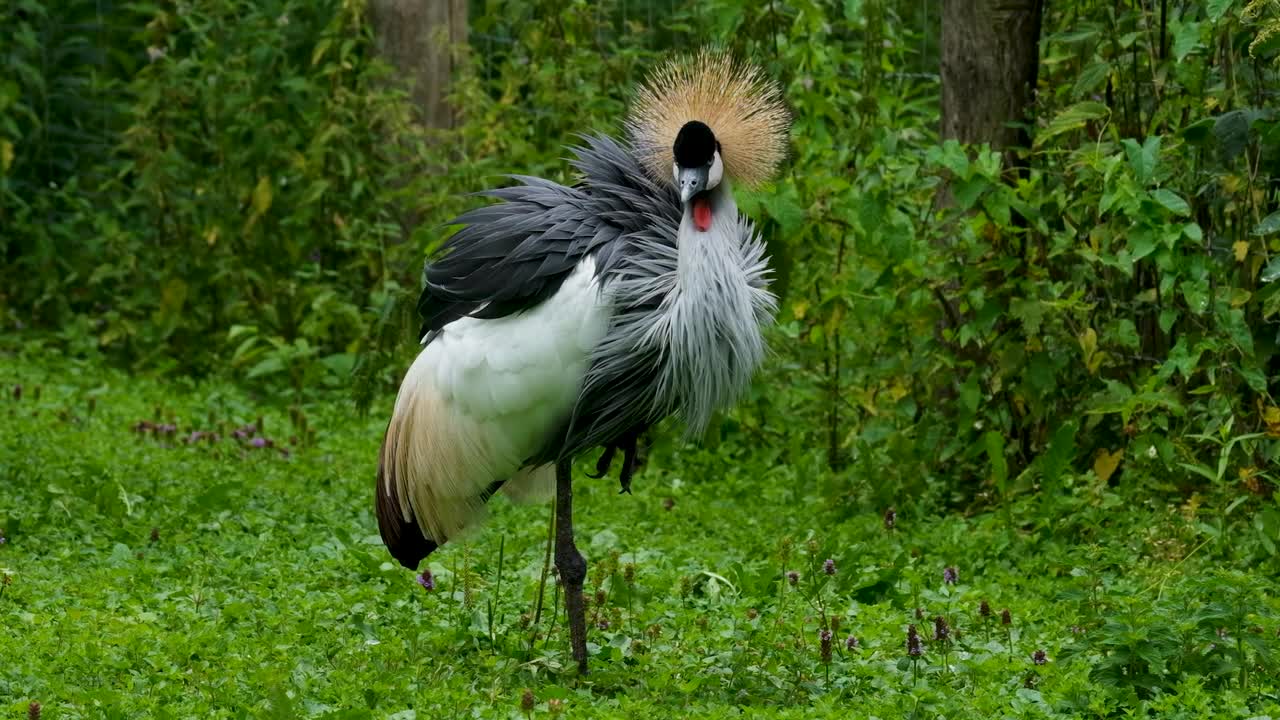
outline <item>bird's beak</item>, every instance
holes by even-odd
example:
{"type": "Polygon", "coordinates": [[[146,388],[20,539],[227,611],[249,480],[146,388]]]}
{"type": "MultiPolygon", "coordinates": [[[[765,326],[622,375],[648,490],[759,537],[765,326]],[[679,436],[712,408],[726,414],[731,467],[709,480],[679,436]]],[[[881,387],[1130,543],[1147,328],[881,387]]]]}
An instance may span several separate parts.
{"type": "Polygon", "coordinates": [[[677,177],[677,184],[682,203],[688,203],[694,195],[706,189],[708,181],[710,166],[697,168],[680,168],[677,177]]]}

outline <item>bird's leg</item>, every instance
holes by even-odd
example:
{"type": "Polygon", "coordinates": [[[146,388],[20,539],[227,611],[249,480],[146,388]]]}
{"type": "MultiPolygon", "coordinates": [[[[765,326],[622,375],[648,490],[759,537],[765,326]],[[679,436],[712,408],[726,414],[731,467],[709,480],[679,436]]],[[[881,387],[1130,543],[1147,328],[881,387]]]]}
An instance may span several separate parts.
{"type": "Polygon", "coordinates": [[[556,537],[555,560],[565,591],[565,603],[570,633],[570,639],[573,657],[577,662],[580,673],[587,673],[586,627],[583,597],[583,584],[586,574],[586,562],[576,547],[573,534],[572,515],[571,460],[563,459],[557,462],[556,470],[557,480],[556,507],[556,537]]]}
{"type": "Polygon", "coordinates": [[[634,473],[637,451],[638,433],[628,437],[621,446],[623,453],[623,462],[619,476],[621,488],[620,493],[631,494],[631,481],[634,473]]]}

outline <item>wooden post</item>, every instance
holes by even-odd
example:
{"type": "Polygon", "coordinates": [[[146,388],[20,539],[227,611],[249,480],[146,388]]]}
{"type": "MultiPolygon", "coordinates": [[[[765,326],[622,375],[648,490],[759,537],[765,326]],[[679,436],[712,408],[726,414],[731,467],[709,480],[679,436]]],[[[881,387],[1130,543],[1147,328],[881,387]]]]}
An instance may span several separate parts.
{"type": "Polygon", "coordinates": [[[990,143],[994,149],[1027,144],[1027,134],[1007,124],[1024,120],[1033,101],[1038,72],[1038,47],[1044,0],[944,0],[942,12],[941,49],[942,102],[942,139],[955,139],[968,144],[990,143]]]}
{"type": "Polygon", "coordinates": [[[419,119],[425,127],[445,129],[453,127],[457,119],[456,110],[448,105],[446,96],[454,66],[452,49],[467,40],[467,0],[371,0],[369,7],[371,19],[377,34],[379,49],[384,58],[399,70],[410,91],[412,100],[419,111],[419,119]]]}

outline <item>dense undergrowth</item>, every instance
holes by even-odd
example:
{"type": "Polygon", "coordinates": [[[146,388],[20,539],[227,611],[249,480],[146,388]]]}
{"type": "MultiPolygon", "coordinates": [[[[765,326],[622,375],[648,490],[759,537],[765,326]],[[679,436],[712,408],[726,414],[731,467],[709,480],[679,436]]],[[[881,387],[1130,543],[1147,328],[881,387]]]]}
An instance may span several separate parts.
{"type": "Polygon", "coordinates": [[[1272,177],[1280,135],[1272,94],[1277,16],[1266,2],[1082,3],[1048,10],[1042,35],[1039,92],[1029,122],[1032,147],[999,154],[938,141],[938,32],[927,3],[851,2],[740,3],[482,3],[472,8],[472,36],[453,89],[462,122],[450,131],[421,131],[379,59],[361,3],[244,0],[146,5],[67,1],[5,5],[0,23],[13,28],[0,52],[12,72],[0,84],[0,317],[7,326],[72,352],[95,351],[131,368],[229,376],[260,391],[297,400],[322,388],[354,386],[364,400],[391,389],[413,348],[409,314],[424,253],[442,238],[441,223],[476,201],[464,196],[514,171],[571,180],[562,149],[580,132],[619,132],[629,90],[670,49],[720,41],[778,77],[795,118],[791,156],[778,183],[739,198],[769,241],[781,307],[772,368],[791,390],[760,397],[757,417],[795,417],[786,427],[761,428],[792,464],[817,451],[828,468],[878,476],[886,492],[930,497],[961,507],[1059,486],[1068,467],[1093,467],[1102,479],[1124,481],[1128,467],[1175,495],[1225,505],[1245,496],[1274,536],[1280,532],[1271,496],[1280,407],[1273,402],[1280,219],[1272,177]]]}
{"type": "Polygon", "coordinates": [[[1280,6],[1269,0],[1048,3],[1029,147],[998,153],[939,140],[938,19],[932,2],[474,1],[470,36],[452,92],[463,112],[455,130],[422,131],[382,63],[361,1],[230,0],[142,3],[13,0],[0,11],[0,374],[6,400],[0,406],[0,562],[11,582],[0,590],[0,708],[21,710],[32,697],[67,716],[385,716],[399,712],[520,716],[519,693],[532,688],[539,714],[558,698],[571,716],[875,715],[1252,717],[1276,714],[1277,437],[1280,202],[1275,183],[1280,134],[1274,91],[1280,6]],[[659,432],[635,498],[616,498],[607,481],[582,482],[593,587],[605,590],[593,678],[579,685],[563,674],[560,629],[525,621],[542,568],[544,509],[497,507],[492,529],[441,553],[432,594],[386,563],[369,518],[370,462],[391,390],[414,347],[410,309],[424,254],[442,239],[441,223],[479,200],[465,196],[517,171],[570,182],[563,149],[579,132],[619,132],[629,91],[667,51],[720,41],[777,77],[795,117],[791,154],[777,183],[738,198],[768,240],[781,306],[769,360],[751,396],[692,449],[659,432]],[[818,632],[831,616],[842,619],[826,664],[818,632]],[[369,419],[352,419],[350,389],[374,405],[369,419]],[[910,623],[924,636],[923,658],[905,656],[910,623]],[[950,643],[932,640],[938,615],[950,626],[950,643]]]}
{"type": "Polygon", "coordinates": [[[371,481],[382,420],[352,421],[344,399],[281,409],[220,382],[155,381],[39,352],[0,355],[0,521],[5,541],[0,547],[0,711],[14,717],[36,700],[49,718],[222,717],[295,718],[560,717],[1075,717],[1248,718],[1280,714],[1276,566],[1246,518],[1235,512],[1214,519],[1080,475],[1054,496],[1026,497],[974,516],[920,514],[906,497],[893,511],[863,502],[832,503],[821,491],[831,475],[779,464],[733,437],[712,452],[679,445],[652,451],[631,496],[618,494],[613,480],[578,479],[579,541],[589,558],[591,675],[576,679],[551,580],[537,615],[548,515],[547,506],[513,506],[496,499],[488,527],[432,556],[430,592],[385,555],[372,516],[371,481]],[[918,656],[908,652],[912,625],[920,638],[918,656]],[[532,710],[521,711],[525,690],[532,692],[532,710]]]}

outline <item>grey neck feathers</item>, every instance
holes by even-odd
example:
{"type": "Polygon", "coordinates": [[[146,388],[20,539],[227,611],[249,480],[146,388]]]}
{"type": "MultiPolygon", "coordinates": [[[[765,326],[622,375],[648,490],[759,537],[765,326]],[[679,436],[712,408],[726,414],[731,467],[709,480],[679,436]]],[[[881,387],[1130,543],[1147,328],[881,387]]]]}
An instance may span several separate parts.
{"type": "Polygon", "coordinates": [[[687,210],[678,227],[654,225],[632,232],[618,250],[602,262],[602,297],[611,315],[605,337],[595,347],[581,396],[591,398],[592,415],[573,420],[568,434],[575,450],[607,442],[638,425],[652,425],[671,413],[681,415],[691,436],[702,432],[716,411],[735,401],[747,386],[765,351],[761,328],[772,321],[776,300],[767,290],[768,270],[763,247],[748,219],[740,216],[724,182],[713,195],[712,224],[706,233],[697,231],[687,210]]]}
{"type": "Polygon", "coordinates": [[[768,269],[763,247],[747,218],[740,216],[726,179],[711,192],[712,224],[706,232],[697,231],[687,207],[677,235],[677,262],[673,282],[660,307],[652,330],[666,348],[655,401],[681,414],[691,434],[702,433],[716,411],[733,403],[750,384],[751,377],[763,358],[764,348],[761,326],[771,322],[776,300],[766,289],[768,269]]]}

